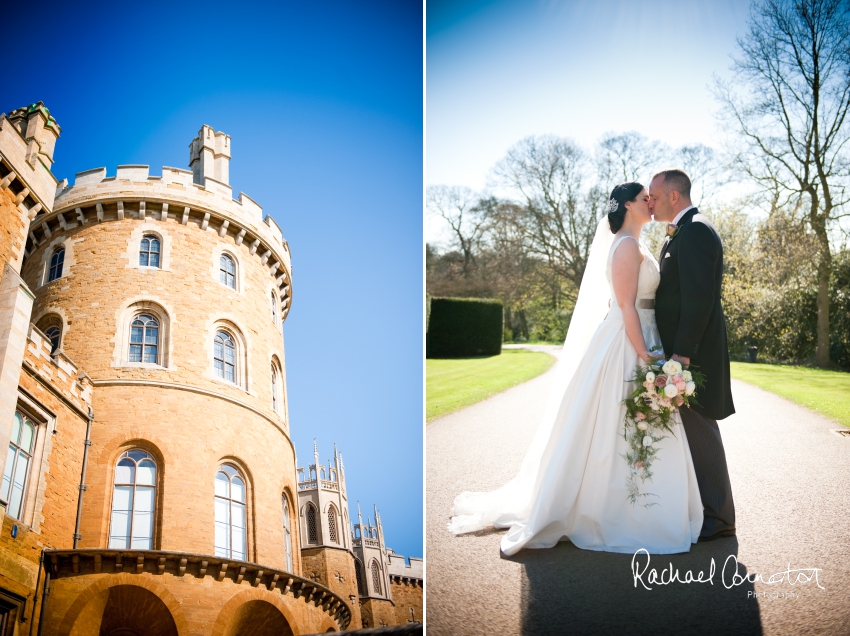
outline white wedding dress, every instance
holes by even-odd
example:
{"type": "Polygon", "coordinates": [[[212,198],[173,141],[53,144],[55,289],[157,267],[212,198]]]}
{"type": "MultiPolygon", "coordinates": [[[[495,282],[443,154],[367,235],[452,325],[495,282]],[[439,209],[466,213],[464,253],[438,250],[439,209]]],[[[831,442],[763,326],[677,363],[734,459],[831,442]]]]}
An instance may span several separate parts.
{"type": "MultiPolygon", "coordinates": [[[[455,500],[448,529],[456,535],[492,526],[510,529],[501,540],[501,551],[509,556],[524,548],[549,548],[566,538],[581,549],[627,553],[643,548],[652,554],[686,553],[697,540],[703,523],[703,511],[690,450],[678,413],[667,437],[655,443],[659,449],[653,463],[652,481],[638,482],[641,491],[655,494],[642,500],[656,505],[630,504],[627,485],[631,470],[622,456],[629,449],[623,436],[625,408],[622,402],[635,388],[630,381],[640,360],[625,331],[622,313],[614,297],[610,266],[614,251],[627,236],[613,242],[604,216],[591,253],[561,361],[561,371],[554,381],[549,406],[517,476],[496,492],[463,492],[455,500]],[[600,293],[602,265],[608,288],[600,293]],[[609,311],[606,298],[613,299],[609,311]]],[[[653,299],[660,280],[658,263],[643,245],[639,246],[644,256],[639,272],[637,299],[653,299]]],[[[662,348],[653,309],[637,308],[647,349],[662,348]]]]}

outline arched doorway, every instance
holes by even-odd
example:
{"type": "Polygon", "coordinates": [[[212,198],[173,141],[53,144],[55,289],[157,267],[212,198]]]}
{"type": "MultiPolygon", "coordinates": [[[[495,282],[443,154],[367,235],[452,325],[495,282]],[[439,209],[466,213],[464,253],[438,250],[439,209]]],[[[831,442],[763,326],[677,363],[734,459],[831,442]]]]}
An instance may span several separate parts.
{"type": "Polygon", "coordinates": [[[253,600],[242,604],[235,612],[232,619],[224,632],[224,636],[292,636],[293,632],[284,615],[271,603],[261,600],[253,600]]]}
{"type": "Polygon", "coordinates": [[[160,598],[147,589],[134,585],[117,585],[103,590],[90,600],[80,613],[71,631],[71,636],[178,636],[178,630],[170,611],[160,598]]]}

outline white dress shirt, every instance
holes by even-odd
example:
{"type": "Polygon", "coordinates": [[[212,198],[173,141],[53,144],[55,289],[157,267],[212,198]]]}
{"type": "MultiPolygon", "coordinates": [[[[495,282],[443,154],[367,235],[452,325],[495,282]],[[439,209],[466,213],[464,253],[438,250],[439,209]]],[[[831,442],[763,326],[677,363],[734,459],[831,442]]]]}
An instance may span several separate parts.
{"type": "Polygon", "coordinates": [[[693,205],[691,205],[686,208],[680,211],[675,217],[672,222],[672,224],[678,225],[678,223],[683,216],[687,212],[696,207],[693,205]]]}

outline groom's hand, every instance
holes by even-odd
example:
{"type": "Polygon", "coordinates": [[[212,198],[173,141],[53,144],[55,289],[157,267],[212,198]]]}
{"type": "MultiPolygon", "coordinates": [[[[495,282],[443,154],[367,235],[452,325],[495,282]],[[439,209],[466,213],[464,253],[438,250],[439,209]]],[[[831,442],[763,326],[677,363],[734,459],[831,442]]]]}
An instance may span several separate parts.
{"type": "Polygon", "coordinates": [[[683,364],[683,368],[687,368],[689,366],[690,362],[690,358],[674,354],[671,356],[671,360],[674,360],[679,362],[683,364]]]}

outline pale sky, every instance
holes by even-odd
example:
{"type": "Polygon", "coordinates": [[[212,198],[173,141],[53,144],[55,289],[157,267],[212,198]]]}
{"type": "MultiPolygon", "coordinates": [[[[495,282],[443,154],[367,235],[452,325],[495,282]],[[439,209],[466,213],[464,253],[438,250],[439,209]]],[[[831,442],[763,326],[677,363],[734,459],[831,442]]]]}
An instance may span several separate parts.
{"type": "MultiPolygon", "coordinates": [[[[496,0],[429,0],[427,4],[426,132],[426,184],[465,185],[477,190],[484,189],[488,172],[509,147],[527,135],[551,133],[572,138],[589,148],[604,132],[635,131],[674,147],[697,142],[716,147],[718,106],[709,90],[713,73],[730,78],[731,53],[736,53],[736,36],[745,33],[749,4],[747,0],[496,0]]],[[[426,241],[442,237],[442,228],[435,220],[426,220],[426,241]]]]}

